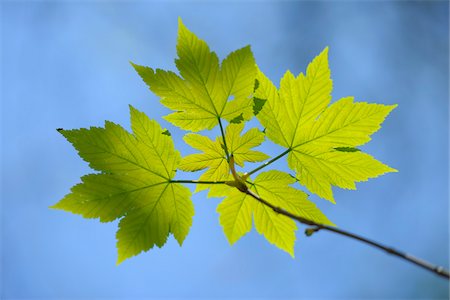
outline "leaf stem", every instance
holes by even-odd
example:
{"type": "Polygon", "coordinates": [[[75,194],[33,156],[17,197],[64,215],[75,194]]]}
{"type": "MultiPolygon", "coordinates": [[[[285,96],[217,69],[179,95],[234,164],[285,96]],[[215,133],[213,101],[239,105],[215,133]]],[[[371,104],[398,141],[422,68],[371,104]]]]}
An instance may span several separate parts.
{"type": "Polygon", "coordinates": [[[247,189],[245,193],[256,199],[258,201],[271,208],[275,212],[295,220],[300,223],[314,227],[305,230],[306,235],[310,235],[320,230],[324,230],[328,231],[357,240],[381,250],[387,253],[401,258],[420,267],[446,279],[450,279],[449,271],[440,266],[434,265],[426,261],[406,253],[397,250],[361,236],[352,233],[335,227],[321,224],[315,222],[289,212],[268,202],[252,191],[247,189]]]}
{"type": "Polygon", "coordinates": [[[229,162],[230,156],[228,151],[228,147],[227,147],[225,135],[223,127],[220,116],[218,119],[218,120],[222,137],[224,145],[224,149],[226,156],[227,162],[229,162]]]}
{"type": "Polygon", "coordinates": [[[226,184],[226,181],[209,181],[191,180],[170,180],[171,183],[180,183],[197,184],[226,184]]]}
{"type": "Polygon", "coordinates": [[[289,148],[288,149],[284,151],[284,152],[270,160],[264,163],[258,167],[251,171],[244,174],[244,176],[248,176],[247,177],[255,173],[269,165],[281,158],[283,157],[287,154],[293,149],[289,148]]]}

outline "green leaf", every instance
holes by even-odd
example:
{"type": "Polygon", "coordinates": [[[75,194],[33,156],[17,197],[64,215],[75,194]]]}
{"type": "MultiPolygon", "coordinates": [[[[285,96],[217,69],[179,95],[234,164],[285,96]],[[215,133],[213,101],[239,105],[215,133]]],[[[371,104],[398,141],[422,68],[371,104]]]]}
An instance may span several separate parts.
{"type": "MultiPolygon", "coordinates": [[[[179,183],[197,183],[196,192],[209,188],[208,197],[225,197],[216,210],[229,243],[233,244],[252,229],[252,219],[256,230],[270,242],[293,256],[297,225],[287,212],[323,225],[336,226],[308,198],[307,194],[291,186],[298,181],[314,193],[333,202],[332,186],[355,190],[355,183],[396,171],[356,148],[368,142],[395,105],[389,106],[354,101],[352,97],[343,98],[330,105],[332,85],[328,63],[328,48],[324,49],[307,67],[306,74],[301,73],[296,77],[288,70],[281,80],[279,90],[257,67],[249,45],[229,54],[222,62],[206,43],[186,28],[180,18],[178,32],[176,65],[178,73],[132,64],[139,75],[154,93],[161,98],[161,104],[174,111],[164,118],[182,129],[196,132],[212,128],[219,124],[222,135],[214,140],[202,135],[192,133],[184,136],[185,142],[201,152],[182,157],[175,149],[170,132],[131,106],[131,134],[119,125],[106,121],[104,127],[74,130],[58,129],[76,149],[81,157],[98,173],[83,176],[80,184],[75,185],[69,194],[52,207],[106,222],[120,219],[117,234],[118,264],[126,259],[156,246],[162,248],[171,233],[181,246],[190,229],[194,212],[190,190],[179,183]],[[269,156],[255,149],[266,137],[288,150],[244,175],[236,171],[235,164],[243,168],[245,163],[265,161],[269,156]],[[274,170],[261,173],[252,181],[248,177],[287,154],[288,166],[296,172],[296,176],[274,170]],[[177,169],[185,171],[205,171],[198,180],[173,180],[177,169]],[[262,133],[255,127],[243,133],[244,125],[254,114],[265,128],[262,133]],[[223,133],[223,119],[229,124],[223,133]]],[[[325,227],[313,226],[304,230],[308,236],[325,227]]]]}
{"type": "Polygon", "coordinates": [[[361,151],[360,149],[352,147],[335,147],[334,149],[338,151],[345,152],[354,152],[361,151]]]}
{"type": "Polygon", "coordinates": [[[288,71],[282,78],[279,91],[264,74],[259,71],[257,78],[259,85],[255,93],[256,99],[263,99],[267,101],[257,116],[261,123],[266,129],[266,136],[276,143],[289,149],[288,166],[295,171],[300,182],[312,192],[328,200],[334,202],[331,186],[334,185],[342,188],[355,189],[355,182],[365,181],[388,172],[397,171],[381,163],[370,156],[361,152],[348,150],[367,143],[370,139],[370,135],[377,131],[386,117],[396,105],[389,106],[362,102],[355,103],[351,97],[341,99],[330,106],[332,83],[327,59],[328,49],[328,47],[309,64],[306,74],[301,73],[296,77],[288,71]]]}
{"type": "Polygon", "coordinates": [[[211,129],[218,124],[219,117],[233,122],[247,120],[253,116],[253,101],[252,97],[256,73],[256,64],[249,46],[237,50],[228,55],[222,62],[220,68],[218,56],[209,49],[208,45],[187,29],[180,19],[179,23],[176,66],[180,73],[181,77],[170,71],[159,70],[154,71],[150,68],[132,64],[138,73],[154,93],[162,98],[160,103],[175,111],[164,118],[171,123],[185,130],[198,131],[205,129],[211,129]]]}
{"type": "MultiPolygon", "coordinates": [[[[184,140],[187,144],[196,149],[202,151],[202,153],[188,155],[182,159],[178,169],[185,171],[196,171],[205,169],[209,169],[200,176],[199,180],[204,181],[221,181],[230,179],[230,171],[229,166],[223,146],[223,141],[222,137],[218,137],[213,141],[207,137],[197,134],[192,133],[185,135],[184,140]]],[[[241,135],[245,124],[229,124],[225,131],[225,138],[228,148],[229,154],[234,156],[235,163],[243,168],[245,162],[256,162],[266,160],[269,156],[259,151],[251,150],[251,149],[260,145],[264,140],[264,134],[256,128],[253,128],[241,135]]],[[[209,185],[197,185],[196,192],[209,188],[209,185]]]]}
{"type": "MultiPolygon", "coordinates": [[[[225,198],[219,205],[217,210],[220,215],[220,224],[223,226],[225,234],[230,244],[233,244],[252,229],[252,215],[254,220],[256,230],[266,238],[271,243],[287,252],[294,257],[294,252],[295,232],[297,229],[295,222],[291,219],[275,212],[269,207],[250,196],[230,187],[224,188],[223,186],[220,191],[216,189],[216,196],[225,196],[225,198]]],[[[253,182],[249,182],[251,190],[257,194],[263,199],[276,206],[284,209],[292,213],[321,224],[330,225],[335,226],[314,204],[308,200],[305,193],[290,186],[296,181],[292,176],[280,171],[273,170],[259,174],[253,182]]]]}
{"type": "Polygon", "coordinates": [[[166,130],[163,130],[162,134],[169,136],[171,136],[171,134],[169,130],[168,129],[164,129],[166,130]]]}
{"type": "Polygon", "coordinates": [[[234,118],[235,119],[230,120],[230,123],[237,124],[242,123],[244,120],[242,112],[241,114],[234,118]]]}
{"type": "Polygon", "coordinates": [[[143,251],[147,251],[155,245],[159,247],[163,246],[171,232],[181,246],[190,228],[194,211],[189,189],[179,184],[171,183],[181,159],[179,152],[174,149],[173,142],[157,122],[149,119],[145,114],[130,106],[133,135],[120,126],[107,121],[104,128],[93,127],[86,129],[60,131],[74,146],[80,155],[94,169],[102,173],[82,176],[82,183],[73,187],[71,192],[52,207],[81,215],[87,218],[99,218],[103,223],[121,218],[117,235],[118,263],[143,251]]]}
{"type": "Polygon", "coordinates": [[[254,101],[253,112],[255,116],[260,112],[264,105],[266,101],[267,100],[256,98],[255,96],[254,101]]]}

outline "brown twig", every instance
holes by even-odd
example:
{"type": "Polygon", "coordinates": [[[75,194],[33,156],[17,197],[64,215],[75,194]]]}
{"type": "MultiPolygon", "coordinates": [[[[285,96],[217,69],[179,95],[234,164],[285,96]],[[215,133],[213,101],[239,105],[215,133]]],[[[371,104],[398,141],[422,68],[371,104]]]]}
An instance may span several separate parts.
{"type": "Polygon", "coordinates": [[[426,261],[395,249],[391,247],[386,246],[379,243],[336,227],[320,224],[289,212],[282,208],[273,205],[260,197],[260,196],[248,189],[244,192],[258,201],[271,208],[275,212],[290,218],[298,222],[312,227],[305,230],[306,235],[311,235],[315,232],[322,230],[333,232],[359,241],[367,244],[384,251],[389,254],[399,257],[416,265],[447,279],[450,279],[449,271],[440,266],[434,265],[426,261]]]}

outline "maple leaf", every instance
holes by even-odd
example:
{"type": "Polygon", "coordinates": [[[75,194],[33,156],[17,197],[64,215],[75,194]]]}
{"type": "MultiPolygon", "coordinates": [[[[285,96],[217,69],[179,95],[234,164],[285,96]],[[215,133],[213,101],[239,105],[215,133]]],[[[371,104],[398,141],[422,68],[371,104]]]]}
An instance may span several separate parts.
{"type": "MultiPolygon", "coordinates": [[[[224,148],[223,137],[217,137],[215,141],[201,135],[192,133],[185,135],[184,140],[187,144],[196,149],[202,151],[202,153],[192,154],[183,158],[178,168],[184,171],[195,171],[202,170],[207,168],[208,170],[200,176],[199,181],[220,181],[230,179],[230,170],[226,155],[224,148]]],[[[235,163],[243,168],[245,162],[256,162],[266,160],[269,156],[259,151],[251,150],[251,149],[260,145],[264,140],[264,134],[256,128],[251,129],[242,135],[244,124],[229,124],[225,131],[225,140],[230,155],[233,155],[235,163]]],[[[197,185],[196,192],[209,188],[209,185],[197,185]]]]}
{"type": "Polygon", "coordinates": [[[148,67],[132,64],[144,81],[156,95],[161,96],[161,103],[176,112],[164,117],[171,123],[185,130],[198,131],[205,129],[211,129],[219,123],[220,117],[229,121],[239,122],[250,119],[253,115],[253,101],[252,96],[256,71],[256,66],[253,55],[249,46],[242,48],[231,53],[222,62],[220,67],[217,55],[209,49],[208,45],[189,31],[179,18],[179,23],[176,65],[180,73],[181,77],[171,71],[155,70],[148,67]]]}
{"type": "Polygon", "coordinates": [[[312,192],[333,202],[332,185],[355,190],[355,183],[395,170],[383,164],[357,148],[370,140],[370,136],[379,129],[384,119],[395,106],[354,102],[351,97],[341,99],[330,105],[332,85],[327,57],[327,48],[310,63],[305,74],[301,73],[296,77],[287,71],[281,81],[279,90],[257,67],[249,46],[232,52],[221,63],[205,42],[197,37],[184,26],[180,18],[179,23],[176,64],[179,74],[133,64],[134,68],[153,92],[161,98],[161,104],[175,111],[164,118],[184,130],[196,131],[211,129],[219,123],[221,135],[214,140],[193,132],[184,136],[185,143],[202,152],[181,157],[174,147],[170,132],[162,129],[158,123],[130,106],[132,134],[118,125],[107,121],[104,128],[93,127],[89,129],[69,130],[58,129],[77,150],[79,154],[98,173],[82,176],[81,183],[53,207],[105,222],[120,219],[117,235],[118,263],[155,246],[162,247],[171,233],[181,246],[191,226],[194,212],[190,190],[179,183],[197,184],[196,192],[209,188],[208,197],[225,197],[217,208],[227,240],[232,244],[252,229],[252,217],[256,230],[270,242],[294,256],[295,231],[297,227],[289,213],[322,225],[334,225],[309,199],[305,193],[290,186],[298,180],[312,192]],[[235,164],[243,168],[245,162],[265,161],[269,156],[253,149],[264,141],[265,136],[288,150],[243,175],[235,170],[235,164]],[[248,177],[287,154],[288,166],[296,172],[296,177],[276,170],[261,173],[252,181],[248,177]],[[173,180],[177,169],[188,171],[206,170],[198,180],[173,180]],[[254,128],[243,133],[245,123],[255,114],[265,129],[265,134],[254,128]],[[223,119],[229,122],[223,131],[223,119]]]}
{"type": "MultiPolygon", "coordinates": [[[[271,243],[287,252],[292,256],[294,256],[295,233],[297,226],[293,220],[277,213],[270,208],[247,194],[243,193],[236,189],[227,186],[223,186],[215,190],[214,196],[223,196],[226,198],[217,206],[217,211],[220,215],[219,219],[229,243],[233,244],[252,229],[252,215],[254,220],[256,230],[266,238],[271,243]]],[[[307,194],[290,186],[297,181],[289,174],[276,170],[263,172],[258,175],[253,182],[248,180],[249,188],[265,200],[273,205],[287,210],[292,213],[321,224],[330,225],[334,225],[316,206],[315,204],[307,199],[307,194]]]]}
{"type": "Polygon", "coordinates": [[[272,83],[260,70],[257,75],[258,87],[255,93],[255,98],[265,100],[264,104],[257,116],[262,125],[266,128],[266,134],[269,139],[282,146],[288,148],[288,166],[294,170],[299,181],[312,192],[328,200],[334,202],[331,185],[349,189],[355,189],[355,182],[363,181],[396,170],[378,161],[369,155],[354,148],[368,142],[371,135],[379,129],[381,124],[389,113],[396,105],[371,104],[363,102],[354,102],[352,97],[343,98],[328,106],[331,100],[332,83],[327,59],[328,47],[309,64],[305,75],[301,72],[296,78],[291,72],[287,71],[281,81],[279,91],[272,83]]]}
{"type": "Polygon", "coordinates": [[[162,247],[171,232],[181,246],[190,229],[194,212],[193,205],[190,199],[191,193],[189,189],[172,181],[181,158],[179,152],[174,149],[173,142],[156,121],[151,120],[143,113],[130,106],[132,135],[120,126],[110,122],[105,122],[105,128],[93,127],[86,129],[60,131],[77,150],[80,156],[89,163],[90,167],[103,173],[82,176],[82,183],[73,187],[71,192],[51,208],[64,210],[90,218],[99,218],[103,223],[121,218],[117,235],[118,263],[143,251],[147,251],[154,246],[162,247]]]}

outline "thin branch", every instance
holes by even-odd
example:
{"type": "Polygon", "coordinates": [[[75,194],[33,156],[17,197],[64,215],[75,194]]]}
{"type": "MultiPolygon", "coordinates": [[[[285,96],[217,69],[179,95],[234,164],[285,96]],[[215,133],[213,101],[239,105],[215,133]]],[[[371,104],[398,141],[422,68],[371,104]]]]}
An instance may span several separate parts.
{"type": "Polygon", "coordinates": [[[265,200],[255,193],[248,189],[245,178],[269,165],[289,153],[292,149],[288,149],[279,155],[255,169],[247,173],[245,173],[243,178],[237,174],[234,168],[234,157],[229,155],[225,140],[225,137],[220,119],[219,122],[224,143],[224,147],[227,158],[230,165],[230,169],[235,180],[233,185],[230,185],[230,181],[210,181],[188,180],[170,180],[170,182],[177,183],[204,184],[225,184],[236,187],[242,192],[250,196],[270,208],[275,212],[285,216],[305,225],[312,226],[304,231],[307,236],[309,236],[321,230],[325,230],[354,239],[390,254],[396,256],[416,265],[446,279],[450,280],[450,272],[441,266],[434,265],[424,260],[369,239],[335,227],[317,223],[313,221],[294,214],[280,207],[278,207],[265,200]]]}
{"type": "Polygon", "coordinates": [[[171,183],[180,183],[197,184],[226,184],[226,181],[209,181],[191,180],[170,180],[171,183]]]}
{"type": "Polygon", "coordinates": [[[384,251],[389,254],[399,257],[416,265],[447,279],[450,279],[449,271],[440,266],[434,265],[421,259],[387,246],[344,230],[331,226],[320,224],[289,212],[279,207],[273,205],[260,197],[260,196],[248,189],[244,192],[270,208],[275,212],[295,220],[300,223],[312,226],[312,227],[305,230],[306,235],[310,235],[320,230],[325,230],[351,238],[367,244],[384,251]]]}
{"type": "Polygon", "coordinates": [[[221,123],[221,119],[219,116],[218,120],[223,141],[224,145],[223,144],[227,160],[229,163],[230,156],[228,150],[228,148],[226,142],[225,134],[223,128],[222,121],[221,123]]]}
{"type": "Polygon", "coordinates": [[[291,149],[289,148],[279,155],[268,161],[264,163],[258,167],[251,171],[244,174],[244,176],[248,177],[249,176],[255,173],[269,165],[281,158],[283,157],[291,151],[291,149]]]}

